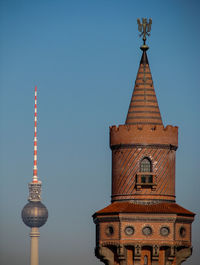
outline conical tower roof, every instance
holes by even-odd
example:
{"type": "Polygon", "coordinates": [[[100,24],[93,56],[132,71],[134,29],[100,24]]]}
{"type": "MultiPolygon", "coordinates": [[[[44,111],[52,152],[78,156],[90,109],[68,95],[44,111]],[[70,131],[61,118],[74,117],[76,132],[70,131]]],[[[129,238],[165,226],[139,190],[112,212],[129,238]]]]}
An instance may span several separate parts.
{"type": "Polygon", "coordinates": [[[139,69],[137,75],[133,92],[128,112],[125,124],[141,125],[145,124],[156,125],[163,125],[161,116],[157,100],[150,69],[146,51],[149,48],[146,46],[142,46],[141,48],[143,52],[140,63],[139,69]]]}

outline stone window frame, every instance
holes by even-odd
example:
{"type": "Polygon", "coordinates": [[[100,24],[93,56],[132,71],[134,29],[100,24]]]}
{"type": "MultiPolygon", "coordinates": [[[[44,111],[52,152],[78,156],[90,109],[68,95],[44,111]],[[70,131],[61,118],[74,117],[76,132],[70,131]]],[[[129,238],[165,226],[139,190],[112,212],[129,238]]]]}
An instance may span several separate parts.
{"type": "Polygon", "coordinates": [[[105,229],[105,234],[109,237],[113,236],[114,234],[114,226],[112,224],[108,224],[105,229]],[[111,229],[113,231],[108,231],[111,229]]]}
{"type": "Polygon", "coordinates": [[[153,234],[153,228],[149,225],[145,225],[142,229],[142,234],[146,236],[152,236],[153,234]],[[144,231],[145,228],[149,228],[151,231],[151,233],[149,234],[145,234],[144,231]]]}
{"type": "Polygon", "coordinates": [[[181,238],[185,238],[186,236],[187,230],[185,226],[181,226],[179,229],[179,234],[181,238]]]}
{"type": "Polygon", "coordinates": [[[160,235],[165,237],[169,236],[170,232],[171,234],[170,227],[168,226],[162,226],[160,229],[160,235]],[[167,228],[168,230],[168,234],[164,235],[163,235],[161,230],[164,228],[167,228]]]}
{"type": "Polygon", "coordinates": [[[134,236],[135,230],[134,226],[130,225],[128,225],[124,228],[124,233],[128,236],[132,236],[133,234],[134,236]],[[130,234],[129,235],[126,231],[127,228],[129,228],[133,229],[133,232],[130,234]]]}

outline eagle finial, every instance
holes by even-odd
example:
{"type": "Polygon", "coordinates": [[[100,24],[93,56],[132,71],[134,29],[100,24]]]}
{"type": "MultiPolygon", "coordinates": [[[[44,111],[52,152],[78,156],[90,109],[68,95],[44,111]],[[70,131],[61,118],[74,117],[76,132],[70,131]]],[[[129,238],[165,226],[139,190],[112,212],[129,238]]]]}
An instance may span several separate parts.
{"type": "Polygon", "coordinates": [[[149,22],[147,22],[147,18],[142,18],[142,22],[141,24],[140,19],[137,19],[138,29],[140,33],[141,31],[141,34],[139,34],[140,37],[143,36],[143,46],[141,47],[145,47],[149,48],[148,47],[146,44],[146,36],[150,36],[151,27],[152,23],[152,19],[150,17],[149,22]]]}

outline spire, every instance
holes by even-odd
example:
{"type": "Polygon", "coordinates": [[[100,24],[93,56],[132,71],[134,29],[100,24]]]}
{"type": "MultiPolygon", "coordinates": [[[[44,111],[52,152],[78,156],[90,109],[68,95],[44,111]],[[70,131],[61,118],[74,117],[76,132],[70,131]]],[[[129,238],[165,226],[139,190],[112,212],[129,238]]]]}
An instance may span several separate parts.
{"type": "Polygon", "coordinates": [[[142,19],[142,25],[138,18],[138,26],[140,32],[143,32],[139,35],[142,36],[143,34],[143,45],[139,48],[143,51],[139,67],[131,100],[125,124],[140,124],[163,125],[161,116],[156,96],[154,88],[150,69],[147,55],[146,51],[150,48],[146,45],[146,35],[149,36],[151,28],[152,20],[150,19],[148,24],[146,19],[142,19]]]}
{"type": "Polygon", "coordinates": [[[37,169],[37,86],[35,86],[35,96],[34,113],[34,160],[33,177],[33,182],[37,183],[38,182],[37,169]]]}

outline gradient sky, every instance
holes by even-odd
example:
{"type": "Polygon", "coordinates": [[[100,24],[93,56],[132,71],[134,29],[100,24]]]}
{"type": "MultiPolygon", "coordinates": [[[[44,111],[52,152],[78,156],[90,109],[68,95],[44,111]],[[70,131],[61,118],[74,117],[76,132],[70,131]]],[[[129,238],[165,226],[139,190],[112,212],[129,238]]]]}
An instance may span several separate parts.
{"type": "Polygon", "coordinates": [[[49,211],[48,223],[40,229],[40,265],[96,265],[101,263],[94,257],[95,235],[95,226],[91,218],[92,214],[110,203],[111,177],[111,152],[109,148],[109,125],[124,124],[141,56],[140,46],[142,42],[138,35],[136,18],[151,17],[153,21],[151,36],[148,40],[149,49],[148,55],[155,88],[164,124],[179,125],[179,148],[177,152],[176,183],[177,203],[197,214],[193,227],[193,255],[184,265],[199,265],[200,225],[199,221],[200,201],[200,161],[200,147],[199,142],[200,128],[199,115],[200,111],[199,64],[200,60],[199,45],[200,41],[199,30],[200,25],[199,20],[200,2],[192,0],[145,1],[123,0],[64,0],[34,0],[0,0],[0,85],[1,89],[0,116],[1,135],[0,140],[0,171],[1,175],[0,202],[1,217],[0,222],[0,265],[27,265],[29,254],[29,228],[22,223],[21,210],[27,201],[28,191],[28,182],[32,180],[33,151],[34,86],[38,85],[38,174],[43,183],[42,199],[49,211]]]}

